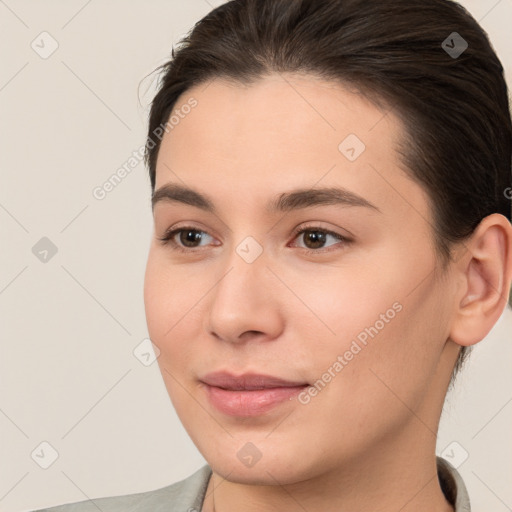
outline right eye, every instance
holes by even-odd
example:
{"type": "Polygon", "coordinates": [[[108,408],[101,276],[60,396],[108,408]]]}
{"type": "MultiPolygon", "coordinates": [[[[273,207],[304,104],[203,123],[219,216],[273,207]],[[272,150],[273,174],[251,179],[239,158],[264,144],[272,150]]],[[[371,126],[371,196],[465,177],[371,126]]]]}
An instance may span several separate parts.
{"type": "Polygon", "coordinates": [[[173,250],[177,250],[183,252],[189,252],[199,247],[193,244],[202,241],[202,235],[210,236],[204,231],[196,229],[190,226],[183,226],[185,227],[173,228],[167,230],[162,238],[158,238],[162,243],[163,245],[170,246],[173,250]],[[179,243],[175,239],[178,234],[179,243]]]}

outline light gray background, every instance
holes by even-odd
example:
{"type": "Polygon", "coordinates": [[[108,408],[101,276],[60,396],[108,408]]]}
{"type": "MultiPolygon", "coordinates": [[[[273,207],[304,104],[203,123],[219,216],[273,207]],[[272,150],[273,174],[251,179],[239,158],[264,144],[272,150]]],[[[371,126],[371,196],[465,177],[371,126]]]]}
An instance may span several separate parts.
{"type": "MultiPolygon", "coordinates": [[[[185,433],[169,401],[156,363],[145,367],[132,353],[147,335],[143,301],[143,276],[152,229],[149,180],[140,162],[104,200],[95,200],[91,191],[102,184],[144,144],[148,105],[154,94],[155,75],[142,79],[170,56],[171,46],[217,3],[200,0],[106,1],[92,0],[54,1],[0,0],[0,103],[1,107],[0,266],[0,511],[19,512],[68,502],[155,489],[188,476],[205,462],[185,433]],[[42,237],[48,237],[59,251],[44,264],[31,251],[42,237]],[[43,447],[32,453],[45,440],[60,454],[48,469],[42,469],[34,459],[44,462],[51,452],[43,447]],[[45,60],[30,46],[34,40],[40,54],[51,50],[51,40],[40,33],[47,30],[60,46],[45,60]]],[[[512,435],[511,310],[507,310],[489,337],[476,348],[469,365],[446,402],[437,451],[459,461],[468,453],[469,457],[458,467],[468,486],[474,511],[512,511],[512,435]]],[[[488,32],[511,80],[512,72],[510,29],[512,22],[512,0],[469,0],[462,2],[488,32]]]]}

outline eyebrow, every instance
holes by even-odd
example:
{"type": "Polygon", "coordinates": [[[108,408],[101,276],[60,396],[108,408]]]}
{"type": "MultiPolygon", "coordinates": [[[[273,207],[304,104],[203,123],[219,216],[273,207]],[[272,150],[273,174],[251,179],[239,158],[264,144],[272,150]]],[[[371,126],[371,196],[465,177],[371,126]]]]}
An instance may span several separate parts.
{"type": "MultiPolygon", "coordinates": [[[[344,188],[331,187],[327,188],[296,189],[279,195],[267,204],[267,212],[271,213],[284,212],[322,205],[337,205],[369,208],[381,212],[379,208],[364,198],[344,188]]],[[[209,197],[191,188],[178,184],[166,184],[153,193],[151,202],[153,210],[158,202],[176,202],[196,207],[210,213],[218,214],[213,202],[209,197]]]]}

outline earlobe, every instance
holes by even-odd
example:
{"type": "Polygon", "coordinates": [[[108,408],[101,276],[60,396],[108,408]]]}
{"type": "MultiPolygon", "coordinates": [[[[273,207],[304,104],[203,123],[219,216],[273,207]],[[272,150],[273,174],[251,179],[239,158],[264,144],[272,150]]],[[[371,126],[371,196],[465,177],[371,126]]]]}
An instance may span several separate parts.
{"type": "Polygon", "coordinates": [[[499,214],[492,214],[482,220],[471,237],[465,243],[466,253],[457,264],[461,278],[461,286],[455,297],[454,314],[450,334],[451,340],[462,346],[468,346],[473,345],[485,338],[501,315],[507,303],[512,277],[512,227],[507,218],[499,214]]]}

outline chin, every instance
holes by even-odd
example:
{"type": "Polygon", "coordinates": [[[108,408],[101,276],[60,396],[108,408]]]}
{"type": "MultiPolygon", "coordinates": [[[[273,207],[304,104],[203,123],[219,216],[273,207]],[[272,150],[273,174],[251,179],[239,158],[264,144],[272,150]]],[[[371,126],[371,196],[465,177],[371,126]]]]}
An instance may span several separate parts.
{"type": "Polygon", "coordinates": [[[247,467],[237,461],[234,463],[232,458],[225,458],[221,459],[211,459],[207,461],[213,471],[228,481],[241,484],[256,485],[273,485],[297,483],[307,478],[307,475],[302,473],[294,464],[290,464],[286,461],[263,461],[263,458],[251,467],[247,467]]]}
{"type": "MultiPolygon", "coordinates": [[[[211,437],[207,438],[201,434],[200,440],[191,436],[194,443],[213,471],[228,481],[242,484],[263,485],[291,484],[310,478],[315,458],[312,454],[305,455],[300,449],[301,442],[296,446],[284,443],[282,438],[267,439],[263,436],[239,435],[235,433],[232,438],[227,434],[221,439],[211,437]],[[303,466],[308,460],[312,463],[303,466]]],[[[319,456],[318,464],[320,472],[324,465],[319,456]]]]}

